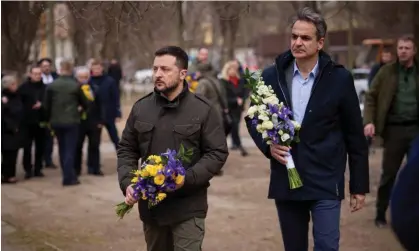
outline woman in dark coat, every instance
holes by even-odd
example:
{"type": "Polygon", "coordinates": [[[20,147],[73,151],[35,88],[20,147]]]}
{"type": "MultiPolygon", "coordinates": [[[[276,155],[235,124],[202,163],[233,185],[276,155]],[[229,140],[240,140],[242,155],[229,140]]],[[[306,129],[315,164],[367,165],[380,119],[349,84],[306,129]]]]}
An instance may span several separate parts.
{"type": "Polygon", "coordinates": [[[244,102],[246,93],[246,89],[238,71],[238,65],[236,61],[230,61],[225,64],[222,71],[222,76],[221,83],[224,87],[226,91],[228,108],[232,119],[232,126],[231,133],[232,141],[233,145],[232,150],[240,150],[242,156],[247,156],[248,154],[242,145],[239,130],[240,126],[240,122],[242,118],[242,114],[244,106],[244,102]]]}
{"type": "Polygon", "coordinates": [[[2,163],[2,183],[17,183],[16,174],[16,163],[18,151],[22,146],[22,136],[21,123],[23,119],[23,106],[20,98],[17,92],[18,85],[15,77],[9,76],[4,76],[2,79],[2,96],[1,100],[2,104],[2,116],[1,121],[2,125],[1,132],[1,141],[2,163]]]}

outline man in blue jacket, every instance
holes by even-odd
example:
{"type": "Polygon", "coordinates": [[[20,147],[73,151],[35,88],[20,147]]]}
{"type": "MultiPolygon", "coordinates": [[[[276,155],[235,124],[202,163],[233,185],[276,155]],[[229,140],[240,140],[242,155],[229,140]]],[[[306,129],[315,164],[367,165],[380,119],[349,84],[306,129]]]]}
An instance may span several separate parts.
{"type": "Polygon", "coordinates": [[[262,76],[266,84],[272,87],[280,101],[293,110],[293,119],[301,123],[300,143],[292,145],[291,149],[277,145],[268,146],[252,125],[252,121],[246,118],[248,130],[259,149],[270,160],[271,168],[269,191],[268,197],[275,200],[284,244],[286,251],[301,251],[308,250],[308,239],[310,212],[313,223],[314,251],[331,251],[339,250],[341,201],[344,197],[345,170],[348,155],[350,176],[349,186],[351,211],[354,212],[363,208],[366,194],[369,190],[368,149],[367,142],[364,136],[361,114],[352,76],[344,67],[333,62],[329,56],[322,50],[327,29],[325,19],[308,7],[298,12],[292,24],[291,49],[277,57],[274,64],[263,71],[262,76]],[[285,158],[290,150],[303,183],[301,188],[290,190],[285,158]]]}
{"type": "Polygon", "coordinates": [[[114,145],[116,150],[119,143],[119,138],[117,130],[115,123],[119,121],[121,117],[120,100],[118,85],[113,78],[105,74],[102,62],[99,60],[92,60],[91,65],[91,76],[90,83],[93,89],[96,89],[98,86],[99,92],[98,94],[101,101],[102,107],[106,113],[105,121],[105,126],[114,145]]]}
{"type": "Polygon", "coordinates": [[[419,189],[419,135],[414,141],[408,155],[407,165],[399,171],[399,173],[396,184],[394,186],[391,198],[391,207],[392,227],[403,246],[409,251],[414,251],[419,250],[419,240],[418,236],[419,230],[419,197],[415,194],[419,189]]]}

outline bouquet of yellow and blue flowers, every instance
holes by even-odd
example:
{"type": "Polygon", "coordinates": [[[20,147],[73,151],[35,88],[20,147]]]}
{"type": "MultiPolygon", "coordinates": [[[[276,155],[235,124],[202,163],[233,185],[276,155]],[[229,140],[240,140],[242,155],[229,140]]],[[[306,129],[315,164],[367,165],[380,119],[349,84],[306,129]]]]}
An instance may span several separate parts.
{"type": "MultiPolygon", "coordinates": [[[[179,151],[169,149],[160,155],[152,155],[148,157],[139,170],[132,171],[133,177],[131,181],[134,191],[134,197],[137,199],[148,200],[148,208],[155,206],[167,197],[167,193],[175,190],[177,186],[183,183],[185,178],[185,169],[183,163],[190,163],[193,153],[192,149],[185,150],[184,146],[181,144],[179,151]]],[[[122,219],[126,213],[128,213],[133,207],[133,205],[129,205],[123,202],[116,205],[116,214],[122,219]]]]}
{"type": "Polygon", "coordinates": [[[187,81],[189,86],[189,90],[192,92],[196,92],[195,91],[198,85],[198,78],[196,73],[192,73],[186,76],[186,81],[187,81]]]}

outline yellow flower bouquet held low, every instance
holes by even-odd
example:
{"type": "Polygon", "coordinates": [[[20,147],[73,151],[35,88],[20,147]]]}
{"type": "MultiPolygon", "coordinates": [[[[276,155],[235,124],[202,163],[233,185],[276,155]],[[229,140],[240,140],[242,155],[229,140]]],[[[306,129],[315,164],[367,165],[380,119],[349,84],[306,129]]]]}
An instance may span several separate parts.
{"type": "MultiPolygon", "coordinates": [[[[168,192],[174,191],[178,185],[183,183],[185,178],[185,172],[184,163],[190,163],[193,155],[193,150],[191,149],[185,150],[184,146],[181,144],[179,151],[168,149],[166,152],[159,155],[152,155],[148,157],[139,170],[132,171],[133,177],[131,181],[134,191],[134,197],[137,199],[148,200],[148,204],[149,208],[153,207],[166,198],[168,192]]],[[[116,214],[121,220],[133,207],[133,205],[128,205],[124,202],[120,202],[116,207],[116,214]]]]}

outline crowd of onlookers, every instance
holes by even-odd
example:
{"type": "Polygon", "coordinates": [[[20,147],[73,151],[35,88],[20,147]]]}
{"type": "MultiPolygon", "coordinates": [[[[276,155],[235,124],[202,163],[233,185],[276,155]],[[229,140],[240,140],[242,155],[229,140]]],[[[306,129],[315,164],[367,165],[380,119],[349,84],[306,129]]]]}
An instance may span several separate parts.
{"type": "Polygon", "coordinates": [[[25,172],[25,179],[30,179],[34,177],[44,177],[43,168],[57,168],[57,164],[52,161],[54,138],[58,140],[60,165],[63,171],[63,185],[70,185],[79,184],[77,176],[81,174],[83,141],[87,137],[89,141],[87,161],[88,173],[92,175],[102,176],[103,173],[100,168],[100,137],[102,128],[106,128],[116,149],[119,139],[115,124],[121,117],[119,87],[119,83],[122,77],[121,67],[116,60],[112,60],[105,72],[103,64],[100,60],[92,59],[86,65],[74,68],[73,63],[67,60],[62,60],[58,73],[52,70],[52,59],[43,58],[30,68],[26,79],[19,85],[17,76],[2,74],[2,149],[2,183],[17,183],[16,168],[19,164],[17,157],[19,149],[23,149],[22,165],[25,172]],[[31,153],[34,145],[34,154],[31,153]]]}

